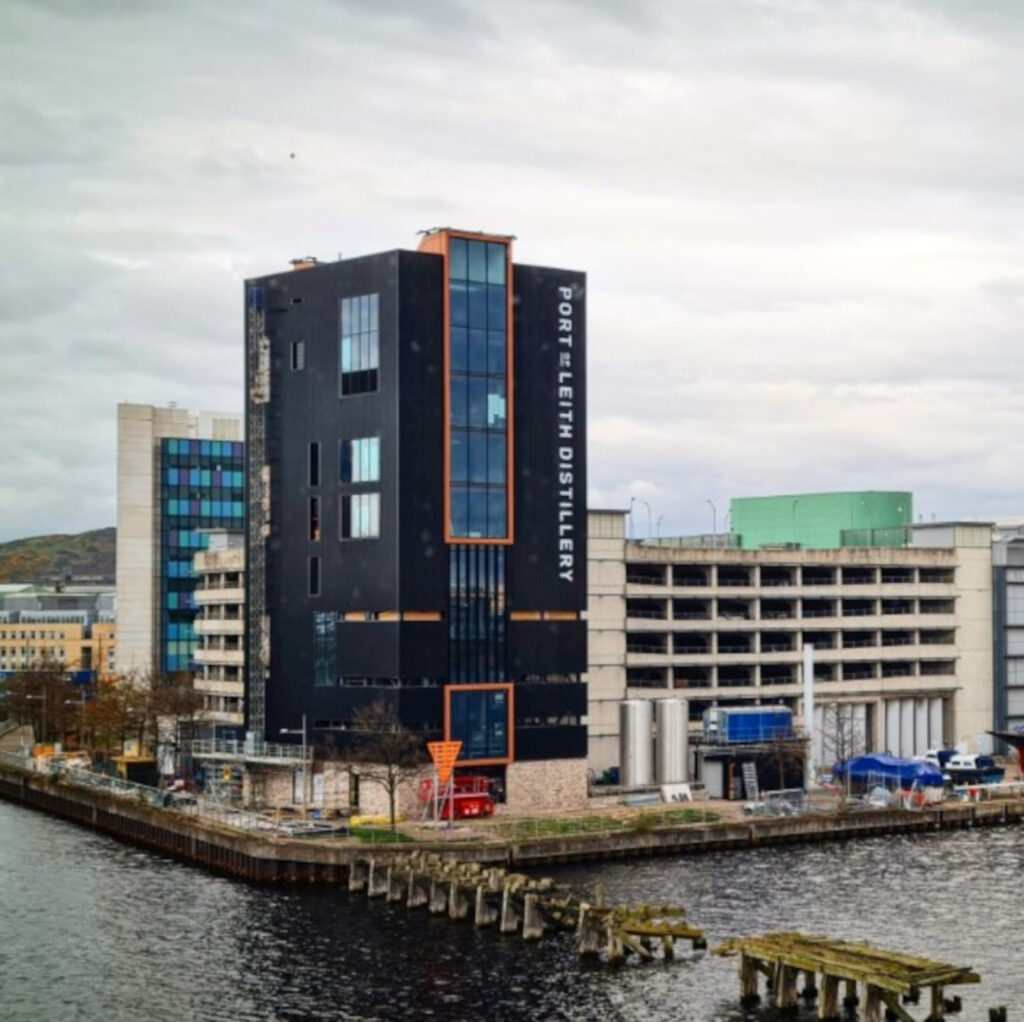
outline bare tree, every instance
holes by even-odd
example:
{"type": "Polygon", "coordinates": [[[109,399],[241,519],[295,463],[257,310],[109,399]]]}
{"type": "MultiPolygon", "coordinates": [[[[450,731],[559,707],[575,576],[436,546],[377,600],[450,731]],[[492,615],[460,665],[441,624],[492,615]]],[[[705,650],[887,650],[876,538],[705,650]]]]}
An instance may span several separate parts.
{"type": "Polygon", "coordinates": [[[403,784],[414,778],[427,761],[425,744],[421,737],[402,729],[393,704],[383,699],[355,711],[353,728],[356,734],[353,758],[360,764],[360,775],[362,779],[383,787],[388,794],[390,826],[395,831],[397,793],[403,784]]]}
{"type": "Polygon", "coordinates": [[[9,718],[23,724],[31,724],[38,742],[66,741],[69,734],[81,732],[81,701],[77,690],[70,682],[66,666],[54,661],[43,659],[29,669],[19,671],[0,683],[3,704],[9,718]]]}
{"type": "MultiPolygon", "coordinates": [[[[864,752],[866,747],[864,730],[858,722],[852,705],[840,703],[828,703],[823,706],[821,738],[822,765],[846,761],[864,752]]],[[[850,788],[849,771],[847,771],[844,787],[848,795],[850,788]]]]}

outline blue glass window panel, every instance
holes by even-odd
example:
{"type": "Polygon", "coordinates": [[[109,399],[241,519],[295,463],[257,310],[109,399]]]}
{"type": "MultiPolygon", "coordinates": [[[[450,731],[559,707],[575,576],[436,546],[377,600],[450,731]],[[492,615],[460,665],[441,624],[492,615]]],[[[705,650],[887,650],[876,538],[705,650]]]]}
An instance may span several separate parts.
{"type": "Polygon", "coordinates": [[[487,259],[486,242],[470,241],[467,244],[468,280],[478,282],[487,282],[487,259]]]}
{"type": "Polygon", "coordinates": [[[502,285],[506,283],[505,275],[507,256],[507,249],[504,244],[496,243],[487,243],[487,278],[489,283],[502,285]]]}
{"type": "Polygon", "coordinates": [[[179,634],[179,625],[172,623],[168,625],[168,629],[167,633],[168,639],[177,639],[179,634]]]}
{"type": "Polygon", "coordinates": [[[465,326],[468,322],[468,307],[467,284],[454,281],[450,285],[450,320],[452,326],[465,326]]]}
{"type": "Polygon", "coordinates": [[[210,441],[206,440],[202,440],[200,443],[200,454],[207,456],[211,454],[210,445],[210,441]]]}
{"type": "Polygon", "coordinates": [[[369,329],[374,332],[378,331],[379,327],[379,296],[376,292],[369,296],[369,310],[370,314],[369,325],[369,329]]]}
{"type": "Polygon", "coordinates": [[[451,487],[451,530],[454,537],[465,537],[469,535],[469,491],[463,487],[451,487]]]}
{"type": "Polygon", "coordinates": [[[451,379],[450,394],[450,419],[452,427],[463,427],[469,424],[468,405],[468,377],[452,375],[451,379]]]}
{"type": "Polygon", "coordinates": [[[244,516],[244,506],[242,502],[234,502],[232,512],[233,510],[233,516],[240,518],[244,516]]]}
{"type": "Polygon", "coordinates": [[[472,327],[487,328],[487,287],[482,284],[470,283],[468,287],[467,296],[468,309],[467,316],[467,324],[472,327]]]}
{"type": "Polygon", "coordinates": [[[467,243],[465,239],[451,238],[449,244],[449,274],[451,278],[463,280],[467,277],[467,243]]]}
{"type": "Polygon", "coordinates": [[[468,382],[468,426],[476,428],[484,428],[486,424],[488,407],[487,386],[487,379],[470,378],[468,382]]]}
{"type": "Polygon", "coordinates": [[[200,503],[200,514],[204,517],[208,517],[211,513],[211,501],[207,500],[202,500],[200,503]]]}
{"type": "Polygon", "coordinates": [[[490,330],[487,337],[487,372],[492,375],[505,376],[507,367],[507,351],[505,341],[505,334],[503,330],[498,331],[490,330]]]}
{"type": "Polygon", "coordinates": [[[167,595],[167,605],[169,609],[178,609],[178,594],[170,591],[167,595]]]}
{"type": "Polygon", "coordinates": [[[175,439],[171,439],[167,441],[167,445],[168,453],[173,454],[178,454],[178,441],[175,439]]]}
{"type": "Polygon", "coordinates": [[[209,487],[212,481],[211,472],[208,468],[201,471],[201,477],[200,482],[202,486],[209,487]]]}
{"type": "Polygon", "coordinates": [[[502,433],[491,432],[487,434],[488,448],[488,467],[487,482],[491,484],[504,485],[506,481],[507,465],[506,436],[502,433]]]}
{"type": "Polygon", "coordinates": [[[507,535],[506,514],[506,491],[502,489],[489,489],[488,494],[488,529],[487,536],[491,538],[502,538],[507,535]]]}
{"type": "Polygon", "coordinates": [[[474,373],[487,374],[488,349],[487,331],[477,328],[470,328],[469,333],[469,370],[474,373]]]}
{"type": "Polygon", "coordinates": [[[453,326],[450,331],[450,348],[451,370],[456,371],[465,371],[469,368],[468,353],[468,336],[466,328],[453,326]]]}
{"type": "Polygon", "coordinates": [[[195,486],[199,485],[200,471],[198,468],[191,468],[189,471],[189,486],[195,486]]]}
{"type": "Polygon", "coordinates": [[[487,537],[487,490],[469,490],[469,535],[473,537],[487,537]]]}
{"type": "Polygon", "coordinates": [[[167,470],[167,481],[169,485],[177,485],[178,477],[178,470],[175,468],[171,468],[167,470]]]}
{"type": "Polygon", "coordinates": [[[378,481],[380,478],[380,439],[376,437],[368,440],[368,470],[367,481],[378,481]]]}
{"type": "Polygon", "coordinates": [[[352,338],[344,335],[341,342],[341,372],[352,372],[352,338]]]}
{"type": "Polygon", "coordinates": [[[487,412],[487,426],[491,428],[504,428],[506,424],[506,381],[502,378],[488,378],[486,382],[487,392],[486,402],[487,412]]]}
{"type": "Polygon", "coordinates": [[[456,483],[464,483],[469,481],[469,434],[461,430],[452,430],[451,435],[450,468],[452,481],[456,483]]]}
{"type": "Polygon", "coordinates": [[[503,285],[489,285],[487,291],[488,313],[488,325],[490,329],[504,329],[506,325],[507,291],[503,285]]]}
{"type": "Polygon", "coordinates": [[[485,484],[487,480],[487,457],[488,453],[487,434],[478,432],[469,434],[469,482],[474,483],[485,484]]]}

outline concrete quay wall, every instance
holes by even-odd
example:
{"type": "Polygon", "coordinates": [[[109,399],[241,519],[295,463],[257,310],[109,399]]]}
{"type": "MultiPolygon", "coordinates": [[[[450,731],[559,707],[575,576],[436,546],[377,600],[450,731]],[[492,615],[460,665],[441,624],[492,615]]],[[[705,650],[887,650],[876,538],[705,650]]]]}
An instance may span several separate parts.
{"type": "Polygon", "coordinates": [[[254,882],[267,883],[303,882],[329,884],[347,881],[352,862],[373,856],[378,862],[406,854],[412,848],[440,853],[460,861],[520,868],[605,859],[707,853],[784,844],[973,827],[1018,824],[1024,821],[1024,801],[959,804],[923,811],[880,810],[850,814],[748,820],[642,831],[551,837],[513,841],[451,841],[390,845],[358,845],[327,839],[297,839],[245,832],[172,810],[160,809],[98,790],[74,787],[49,777],[0,766],[0,797],[71,820],[125,841],[192,863],[254,882]]]}

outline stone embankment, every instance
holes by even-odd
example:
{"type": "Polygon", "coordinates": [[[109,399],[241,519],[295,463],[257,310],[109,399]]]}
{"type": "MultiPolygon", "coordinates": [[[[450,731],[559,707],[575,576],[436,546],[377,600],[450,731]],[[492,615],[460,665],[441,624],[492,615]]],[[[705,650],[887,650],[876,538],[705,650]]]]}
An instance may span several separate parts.
{"type": "MultiPolygon", "coordinates": [[[[202,866],[256,882],[347,882],[353,863],[366,857],[367,847],[354,839],[282,837],[276,834],[241,830],[173,809],[157,808],[135,799],[65,783],[59,779],[0,765],[0,797],[57,815],[115,837],[202,866]]],[[[465,862],[520,868],[593,860],[696,853],[891,834],[923,833],[937,830],[1015,824],[1024,821],[1024,799],[1010,801],[956,804],[928,810],[908,811],[893,809],[858,813],[749,819],[607,833],[566,835],[513,840],[474,840],[418,842],[416,848],[438,852],[465,862]]],[[[374,846],[374,855],[381,860],[403,853],[409,846],[374,846]]]]}

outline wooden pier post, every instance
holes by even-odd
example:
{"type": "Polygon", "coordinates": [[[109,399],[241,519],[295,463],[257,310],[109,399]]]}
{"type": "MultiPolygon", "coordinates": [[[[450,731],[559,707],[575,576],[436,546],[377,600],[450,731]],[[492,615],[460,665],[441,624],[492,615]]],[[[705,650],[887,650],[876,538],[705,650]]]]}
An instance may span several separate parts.
{"type": "Polygon", "coordinates": [[[846,994],[842,1001],[845,1008],[855,1008],[859,1003],[859,998],[857,992],[857,984],[855,980],[846,980],[846,994]]]}
{"type": "Polygon", "coordinates": [[[500,922],[499,927],[501,933],[515,933],[521,922],[520,916],[516,909],[514,899],[510,889],[507,885],[503,890],[500,922]]]}
{"type": "Polygon", "coordinates": [[[448,905],[448,895],[445,890],[444,883],[436,879],[431,879],[428,906],[428,913],[435,915],[443,914],[447,911],[448,905]]]}
{"type": "Polygon", "coordinates": [[[739,957],[740,994],[741,1006],[747,1008],[757,1005],[760,1001],[759,990],[759,972],[757,960],[745,953],[741,953],[739,957]]]}
{"type": "Polygon", "coordinates": [[[797,987],[798,970],[790,966],[781,963],[777,966],[774,990],[775,1006],[780,1009],[791,1009],[797,1007],[798,1002],[797,987]]]}
{"type": "Polygon", "coordinates": [[[816,972],[809,970],[804,970],[804,987],[800,995],[804,999],[809,1002],[814,1001],[818,995],[818,989],[816,983],[816,972]]]}
{"type": "Polygon", "coordinates": [[[602,931],[600,920],[596,918],[589,903],[581,903],[579,910],[578,935],[579,949],[581,955],[590,956],[599,954],[601,945],[602,931]]]}
{"type": "Polygon", "coordinates": [[[369,864],[367,883],[367,898],[374,898],[386,895],[388,891],[388,881],[387,870],[383,871],[378,868],[375,859],[371,857],[369,864]]]}
{"type": "Polygon", "coordinates": [[[396,867],[388,866],[386,873],[387,895],[386,897],[388,902],[399,902],[405,900],[406,892],[399,871],[396,867]]]}
{"type": "Polygon", "coordinates": [[[368,876],[368,867],[365,860],[354,860],[349,867],[348,888],[349,892],[356,892],[366,889],[368,876]]]}
{"type": "Polygon", "coordinates": [[[824,974],[822,982],[822,993],[819,1003],[818,1020],[833,1022],[840,1019],[839,998],[839,992],[840,978],[832,975],[824,974]]]}
{"type": "Polygon", "coordinates": [[[862,1022],[883,1022],[882,1004],[881,989],[865,981],[863,997],[864,1006],[862,1016],[862,1022]]]}
{"type": "Polygon", "coordinates": [[[485,927],[494,923],[498,914],[497,910],[490,905],[487,897],[489,890],[487,885],[479,884],[476,889],[474,921],[477,927],[485,927]]]}
{"type": "Polygon", "coordinates": [[[448,914],[450,919],[455,920],[462,920],[467,918],[469,913],[469,901],[459,883],[453,880],[450,884],[448,906],[448,914]]]}
{"type": "Polygon", "coordinates": [[[522,928],[523,939],[530,940],[540,939],[543,935],[543,923],[537,905],[537,894],[530,893],[524,896],[524,910],[522,928]]]}
{"type": "Polygon", "coordinates": [[[429,898],[429,886],[427,878],[417,873],[413,867],[408,870],[408,895],[406,904],[408,908],[416,908],[428,904],[429,898]]]}

